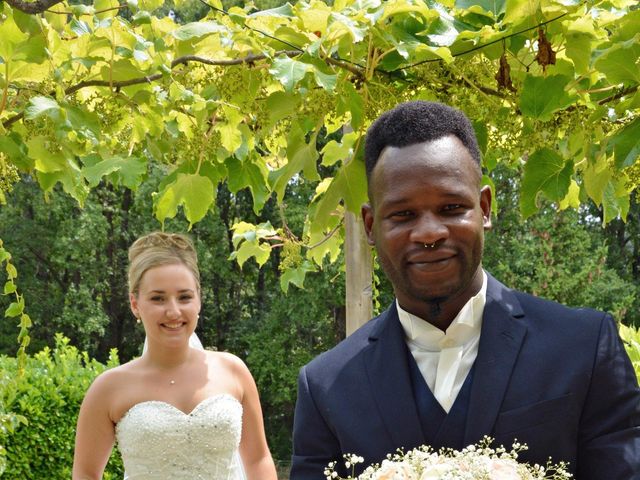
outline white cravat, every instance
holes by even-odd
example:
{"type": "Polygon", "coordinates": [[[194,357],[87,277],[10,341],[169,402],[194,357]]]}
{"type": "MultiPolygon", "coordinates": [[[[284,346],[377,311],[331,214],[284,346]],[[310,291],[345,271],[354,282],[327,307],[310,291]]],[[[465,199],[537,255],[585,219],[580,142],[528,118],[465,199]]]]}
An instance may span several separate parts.
{"type": "Polygon", "coordinates": [[[465,304],[445,332],[422,319],[403,310],[396,300],[399,319],[405,333],[407,344],[427,384],[444,410],[448,413],[477,357],[482,321],[482,316],[486,300],[487,277],[483,270],[483,282],[480,291],[465,304]]]}

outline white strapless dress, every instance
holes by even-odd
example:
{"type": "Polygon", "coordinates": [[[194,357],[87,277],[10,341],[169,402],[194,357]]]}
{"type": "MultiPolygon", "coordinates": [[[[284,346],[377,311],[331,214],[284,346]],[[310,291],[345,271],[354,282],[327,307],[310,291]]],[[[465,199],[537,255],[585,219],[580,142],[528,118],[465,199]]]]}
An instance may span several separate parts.
{"type": "Polygon", "coordinates": [[[187,414],[168,403],[160,401],[146,401],[135,405],[121,418],[116,427],[116,437],[126,471],[125,480],[242,480],[244,476],[238,454],[242,425],[242,406],[236,398],[228,394],[221,394],[205,399],[187,414]]]}

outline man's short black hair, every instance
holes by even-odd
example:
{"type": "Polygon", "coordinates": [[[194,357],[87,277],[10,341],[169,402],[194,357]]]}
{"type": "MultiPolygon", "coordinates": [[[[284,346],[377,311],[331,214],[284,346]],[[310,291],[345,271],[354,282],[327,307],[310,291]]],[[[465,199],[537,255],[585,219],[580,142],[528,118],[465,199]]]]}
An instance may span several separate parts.
{"type": "Polygon", "coordinates": [[[383,150],[389,146],[400,148],[419,143],[431,141],[450,135],[455,135],[468,150],[474,160],[481,166],[481,156],[474,130],[470,121],[461,111],[442,103],[422,101],[410,101],[398,105],[392,109],[382,114],[368,129],[365,142],[365,164],[368,181],[383,150]]]}

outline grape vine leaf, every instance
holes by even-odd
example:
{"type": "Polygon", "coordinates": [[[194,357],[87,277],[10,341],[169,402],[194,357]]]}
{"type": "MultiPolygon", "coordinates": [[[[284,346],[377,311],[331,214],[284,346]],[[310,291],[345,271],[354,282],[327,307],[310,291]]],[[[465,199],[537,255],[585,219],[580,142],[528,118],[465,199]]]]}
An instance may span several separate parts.
{"type": "Polygon", "coordinates": [[[640,158],[640,118],[636,118],[634,121],[615,134],[609,141],[613,146],[615,165],[619,170],[632,165],[640,158]]]}
{"type": "Polygon", "coordinates": [[[520,107],[523,114],[536,119],[546,121],[551,119],[553,113],[562,109],[569,105],[575,100],[575,96],[569,94],[564,90],[570,80],[568,77],[561,75],[556,75],[545,77],[531,75],[527,75],[525,79],[520,99],[520,107]]]}
{"type": "Polygon", "coordinates": [[[269,71],[275,78],[277,78],[288,92],[292,91],[296,84],[302,80],[311,67],[310,65],[285,56],[279,56],[273,63],[269,71]]]}
{"type": "Polygon", "coordinates": [[[196,174],[178,174],[175,181],[167,185],[163,191],[157,197],[157,201],[155,207],[155,215],[162,224],[166,218],[172,218],[176,215],[178,206],[182,205],[184,209],[185,215],[191,226],[203,218],[213,203],[215,197],[213,183],[209,178],[196,174]]]}
{"type": "Polygon", "coordinates": [[[635,84],[640,83],[640,66],[637,61],[640,57],[640,33],[633,38],[620,44],[616,44],[599,57],[594,66],[603,72],[611,83],[635,84]]]}
{"type": "Polygon", "coordinates": [[[526,218],[537,211],[536,200],[538,195],[541,191],[552,201],[561,201],[568,194],[573,168],[573,161],[566,161],[555,151],[545,147],[538,150],[529,157],[525,165],[520,198],[520,207],[522,215],[526,218]]]}

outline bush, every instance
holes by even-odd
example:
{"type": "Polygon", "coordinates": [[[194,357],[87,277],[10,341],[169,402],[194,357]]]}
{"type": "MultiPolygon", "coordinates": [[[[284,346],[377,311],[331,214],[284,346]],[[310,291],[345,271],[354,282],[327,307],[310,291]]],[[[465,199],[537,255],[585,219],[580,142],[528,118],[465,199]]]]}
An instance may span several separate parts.
{"type": "Polygon", "coordinates": [[[630,326],[620,325],[620,334],[633,365],[634,369],[640,383],[640,329],[636,329],[630,326]]]}
{"type": "MultiPolygon", "coordinates": [[[[29,479],[66,480],[71,478],[77,416],[84,394],[95,377],[104,370],[118,364],[117,354],[112,350],[107,366],[89,358],[88,354],[79,352],[76,348],[69,345],[69,340],[58,333],[55,339],[55,347],[52,352],[48,347],[28,359],[24,371],[20,374],[17,370],[16,358],[0,357],[0,477],[10,479],[29,479]],[[2,474],[3,463],[5,468],[2,474]]],[[[114,450],[103,479],[121,479],[124,474],[120,457],[114,450]]]]}

